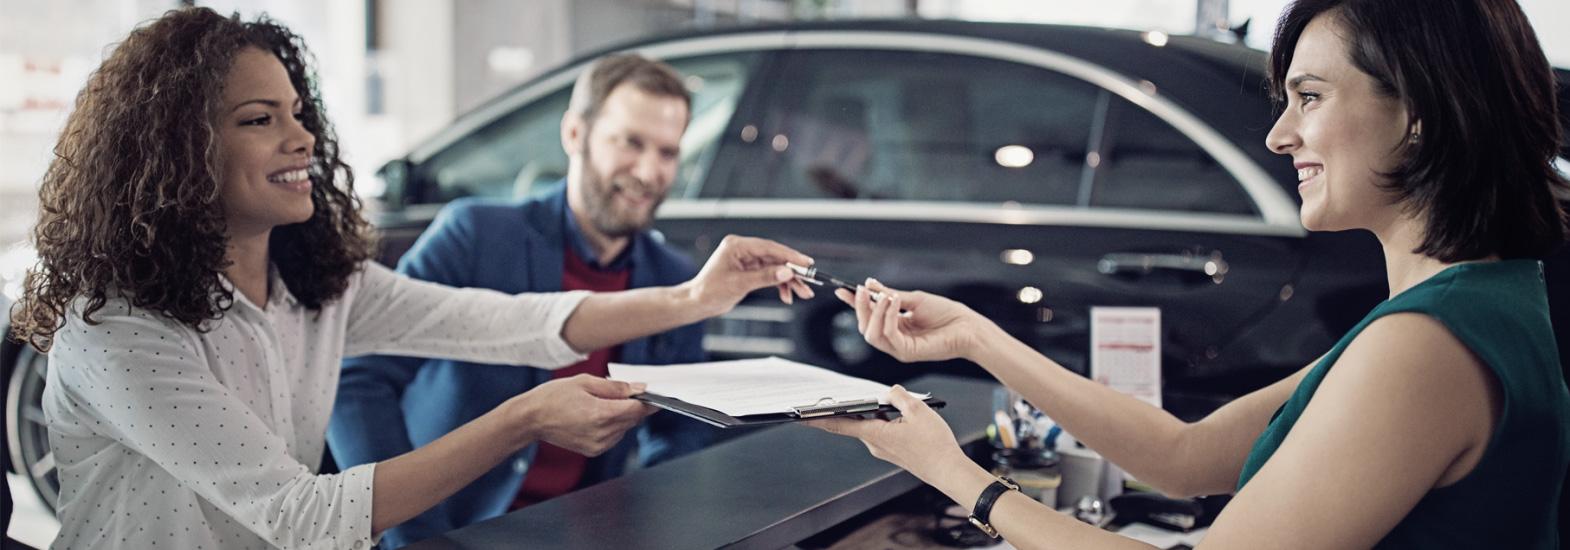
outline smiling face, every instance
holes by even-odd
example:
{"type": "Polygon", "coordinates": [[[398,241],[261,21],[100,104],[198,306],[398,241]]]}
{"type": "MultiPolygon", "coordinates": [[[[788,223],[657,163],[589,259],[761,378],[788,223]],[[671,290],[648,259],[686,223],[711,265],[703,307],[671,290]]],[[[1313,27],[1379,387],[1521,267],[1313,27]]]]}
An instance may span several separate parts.
{"type": "Polygon", "coordinates": [[[307,221],[313,215],[312,182],[310,176],[311,154],[316,138],[300,124],[301,102],[282,63],[274,55],[255,48],[246,48],[237,53],[225,81],[222,106],[217,123],[223,180],[220,184],[222,203],[231,235],[269,230],[273,227],[307,221]]]}
{"type": "Polygon", "coordinates": [[[1382,175],[1397,165],[1401,143],[1408,132],[1408,116],[1401,100],[1381,94],[1376,81],[1353,65],[1345,35],[1333,11],[1312,19],[1297,42],[1286,78],[1287,107],[1267,137],[1267,146],[1277,154],[1291,155],[1298,172],[1298,190],[1302,198],[1301,222],[1308,230],[1331,231],[1362,228],[1380,231],[1400,216],[1396,195],[1379,187],[1388,179],[1382,175]]]}
{"type": "Polygon", "coordinates": [[[609,93],[591,125],[586,127],[580,118],[567,122],[563,141],[572,163],[569,184],[570,203],[576,216],[605,237],[622,238],[652,226],[655,212],[673,183],[679,164],[680,141],[687,123],[687,105],[681,98],[652,94],[626,82],[609,93]]]}

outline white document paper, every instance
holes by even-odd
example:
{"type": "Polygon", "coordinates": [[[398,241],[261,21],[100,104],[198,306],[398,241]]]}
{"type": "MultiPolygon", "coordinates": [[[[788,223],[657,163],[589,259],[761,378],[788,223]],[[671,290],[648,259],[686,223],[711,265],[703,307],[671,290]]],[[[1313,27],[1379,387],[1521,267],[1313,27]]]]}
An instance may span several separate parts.
{"type": "MultiPolygon", "coordinates": [[[[648,392],[719,411],[732,417],[791,412],[792,408],[875,399],[886,405],[891,386],[838,373],[827,369],[774,357],[677,365],[644,366],[613,363],[609,365],[609,378],[621,381],[646,383],[648,392]]],[[[918,398],[927,398],[926,394],[916,394],[918,398]]]]}
{"type": "Polygon", "coordinates": [[[1093,380],[1159,407],[1161,406],[1161,321],[1159,308],[1113,307],[1092,307],[1091,312],[1091,335],[1090,373],[1093,380]]]}

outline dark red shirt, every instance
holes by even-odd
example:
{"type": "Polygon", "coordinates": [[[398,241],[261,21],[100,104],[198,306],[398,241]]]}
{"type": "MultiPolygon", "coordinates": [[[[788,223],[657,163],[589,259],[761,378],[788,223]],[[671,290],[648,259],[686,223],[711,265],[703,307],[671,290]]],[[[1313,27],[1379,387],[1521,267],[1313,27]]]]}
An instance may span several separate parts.
{"type": "MultiPolygon", "coordinates": [[[[589,459],[581,454],[541,441],[511,509],[517,509],[567,493],[577,487],[585,471],[589,459]]],[[[582,259],[570,242],[564,248],[563,291],[588,290],[600,292],[628,290],[630,272],[626,262],[612,262],[613,269],[602,269],[582,259]]],[[[553,371],[552,378],[563,378],[585,373],[605,378],[608,374],[608,363],[618,358],[620,347],[613,347],[592,352],[586,359],[571,366],[553,371]]]]}

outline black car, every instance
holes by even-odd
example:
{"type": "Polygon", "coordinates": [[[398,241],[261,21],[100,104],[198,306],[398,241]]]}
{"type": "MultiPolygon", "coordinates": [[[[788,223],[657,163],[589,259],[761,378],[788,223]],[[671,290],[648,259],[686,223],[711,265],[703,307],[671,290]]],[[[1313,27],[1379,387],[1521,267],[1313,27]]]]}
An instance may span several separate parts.
{"type": "MultiPolygon", "coordinates": [[[[682,34],[619,47],[668,61],[685,75],[694,97],[693,118],[683,142],[681,172],[656,226],[666,239],[701,259],[729,232],[778,239],[815,257],[820,267],[843,277],[875,277],[893,286],[924,289],[962,300],[1026,342],[1080,373],[1088,369],[1089,311],[1094,306],[1160,307],[1165,407],[1190,419],[1302,367],[1327,349],[1387,294],[1381,252],[1367,233],[1307,233],[1299,222],[1295,169],[1263,144],[1276,115],[1264,89],[1264,53],[1200,38],[1097,28],[964,22],[884,21],[795,24],[682,34]]],[[[598,52],[551,71],[478,108],[379,173],[387,187],[375,221],[383,233],[383,262],[393,264],[447,201],[466,196],[509,198],[534,193],[567,171],[557,129],[574,77],[598,52]]],[[[829,296],[787,307],[761,295],[709,324],[705,346],[717,357],[780,355],[887,382],[937,370],[980,375],[974,365],[902,366],[864,344],[848,309],[829,296]]],[[[7,407],[22,414],[8,446],[49,497],[53,480],[36,406],[43,361],[9,346],[5,365],[20,363],[7,407]]],[[[1551,265],[1555,311],[1565,312],[1569,263],[1562,252],[1551,265]]]]}
{"type": "MultiPolygon", "coordinates": [[[[1151,32],[1040,25],[918,21],[797,24],[689,34],[618,47],[665,60],[686,74],[694,94],[694,117],[683,145],[682,170],[656,225],[668,240],[702,258],[727,232],[776,238],[813,255],[825,269],[844,276],[874,276],[894,286],[925,289],[961,299],[1072,369],[1087,369],[1088,313],[1091,306],[1156,306],[1164,317],[1162,356],[1170,409],[1198,413],[1303,366],[1325,350],[1388,293],[1376,241],[1366,233],[1307,234],[1298,221],[1295,173],[1288,158],[1268,152],[1263,141],[1276,116],[1264,87],[1265,54],[1241,46],[1151,32]]],[[[566,172],[557,127],[573,78],[593,54],[531,81],[476,110],[381,172],[389,188],[382,218],[388,263],[402,253],[443,203],[462,196],[512,197],[530,193],[566,172]]],[[[847,310],[829,298],[790,308],[759,299],[712,323],[706,345],[716,355],[782,354],[888,382],[931,369],[899,366],[864,345],[847,310]]]]}

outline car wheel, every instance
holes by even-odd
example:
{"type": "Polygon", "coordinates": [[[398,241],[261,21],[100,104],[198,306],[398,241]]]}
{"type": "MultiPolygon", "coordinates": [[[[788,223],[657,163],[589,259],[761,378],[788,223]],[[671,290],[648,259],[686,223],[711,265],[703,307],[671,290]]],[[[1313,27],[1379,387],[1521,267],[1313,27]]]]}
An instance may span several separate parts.
{"type": "Polygon", "coordinates": [[[41,406],[42,393],[44,389],[47,358],[31,348],[24,348],[18,356],[9,381],[6,397],[6,425],[7,447],[13,464],[28,481],[51,513],[55,512],[59,491],[59,484],[55,460],[49,446],[47,425],[41,406]]]}

